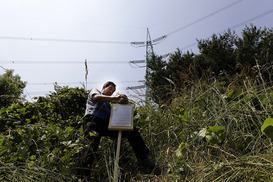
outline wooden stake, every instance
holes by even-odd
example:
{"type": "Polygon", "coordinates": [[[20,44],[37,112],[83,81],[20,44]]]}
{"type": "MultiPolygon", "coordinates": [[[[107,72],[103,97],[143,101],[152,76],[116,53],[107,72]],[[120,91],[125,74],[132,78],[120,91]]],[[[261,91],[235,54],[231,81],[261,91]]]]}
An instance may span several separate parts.
{"type": "Polygon", "coordinates": [[[119,169],[118,171],[119,167],[118,165],[119,161],[120,149],[121,142],[122,130],[119,130],[118,137],[117,145],[116,156],[114,170],[114,182],[118,182],[118,177],[119,169]]]}

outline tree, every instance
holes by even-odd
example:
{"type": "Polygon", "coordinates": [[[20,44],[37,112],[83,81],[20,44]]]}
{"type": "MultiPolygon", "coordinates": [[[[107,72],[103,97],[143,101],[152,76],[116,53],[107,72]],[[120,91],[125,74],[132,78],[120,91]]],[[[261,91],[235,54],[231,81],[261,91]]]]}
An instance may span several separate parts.
{"type": "Polygon", "coordinates": [[[85,110],[85,107],[88,94],[87,91],[82,88],[70,88],[67,86],[62,87],[57,85],[55,85],[55,92],[52,93],[45,97],[38,97],[37,100],[36,104],[40,107],[42,113],[44,113],[47,117],[51,117],[57,114],[59,118],[59,119],[64,120],[68,122],[72,121],[72,125],[78,124],[74,122],[78,119],[78,117],[82,118],[84,114],[85,110]]]}
{"type": "Polygon", "coordinates": [[[259,65],[263,65],[267,63],[272,60],[273,56],[273,46],[272,48],[273,40],[273,29],[269,29],[265,28],[264,29],[258,28],[255,26],[251,25],[250,27],[246,27],[242,32],[242,38],[239,38],[237,44],[236,42],[237,50],[237,62],[238,62],[244,66],[252,67],[256,65],[258,63],[259,65]]]}
{"type": "Polygon", "coordinates": [[[172,101],[173,93],[176,96],[181,93],[181,89],[190,88],[198,79],[210,77],[212,76],[220,78],[228,84],[229,80],[236,74],[252,76],[256,76],[257,71],[262,70],[262,76],[267,79],[266,81],[273,79],[272,71],[273,49],[273,29],[263,29],[252,26],[243,29],[241,38],[229,30],[219,35],[213,34],[211,38],[206,40],[197,40],[200,54],[195,54],[187,52],[183,53],[179,49],[171,55],[167,61],[163,60],[160,56],[153,55],[151,60],[147,64],[148,70],[146,77],[146,81],[150,88],[150,93],[153,100],[158,104],[165,103],[172,101]],[[256,71],[254,74],[250,70],[256,71]],[[262,69],[256,70],[261,66],[262,69]],[[246,70],[246,73],[242,72],[246,70]]]}
{"type": "Polygon", "coordinates": [[[5,108],[18,101],[22,100],[24,98],[22,95],[24,87],[25,89],[26,83],[26,82],[21,81],[21,77],[18,75],[13,75],[14,70],[7,70],[5,71],[7,72],[2,75],[0,75],[0,108],[5,108]]]}
{"type": "Polygon", "coordinates": [[[199,62],[202,66],[203,69],[211,69],[217,76],[220,72],[224,71],[230,73],[228,74],[233,74],[235,71],[236,62],[235,60],[236,56],[235,51],[236,50],[235,45],[237,38],[237,37],[234,32],[232,32],[229,30],[223,34],[218,36],[215,34],[212,35],[211,40],[198,40],[198,47],[200,51],[200,52],[204,59],[202,60],[205,62],[199,62]]]}
{"type": "Polygon", "coordinates": [[[167,103],[171,101],[175,92],[175,94],[179,93],[181,87],[183,87],[186,85],[190,85],[191,83],[185,81],[185,77],[187,77],[194,71],[193,66],[195,63],[194,57],[196,56],[193,53],[187,52],[183,55],[181,50],[177,49],[176,53],[171,54],[168,61],[164,61],[162,57],[156,55],[152,55],[152,58],[147,64],[149,72],[147,72],[146,79],[148,84],[151,89],[149,94],[151,95],[153,101],[159,104],[167,103]]]}
{"type": "Polygon", "coordinates": [[[196,74],[197,74],[195,69],[194,68],[196,67],[195,54],[188,51],[187,52],[183,54],[181,50],[177,49],[177,51],[172,54],[171,55],[168,61],[168,63],[166,67],[166,70],[168,75],[168,79],[170,79],[171,80],[175,90],[178,91],[177,88],[180,88],[186,86],[184,85],[189,85],[192,84],[186,81],[191,80],[192,79],[188,77],[191,77],[196,74]]]}
{"type": "Polygon", "coordinates": [[[148,70],[146,76],[146,80],[147,84],[151,89],[149,95],[152,99],[154,101],[157,103],[159,103],[162,99],[166,100],[168,96],[164,94],[169,93],[167,92],[166,91],[166,86],[169,86],[169,83],[166,78],[168,78],[167,72],[166,71],[166,67],[167,63],[159,56],[157,56],[153,54],[151,58],[147,63],[148,70]]]}
{"type": "Polygon", "coordinates": [[[1,165],[5,166],[9,166],[10,173],[3,173],[0,168],[0,181],[16,181],[16,175],[12,172],[20,168],[27,170],[19,170],[22,176],[28,175],[28,171],[39,169],[46,169],[46,174],[39,175],[43,171],[38,170],[35,177],[36,181],[68,181],[61,179],[66,175],[74,176],[79,174],[77,172],[81,171],[84,166],[82,166],[82,161],[86,160],[86,153],[89,149],[89,146],[85,144],[81,126],[85,108],[88,92],[82,88],[76,88],[60,87],[56,85],[54,92],[44,97],[40,96],[33,102],[16,102],[5,108],[0,108],[0,157],[1,165]],[[52,179],[48,178],[50,175],[50,171],[54,171],[52,179]]]}

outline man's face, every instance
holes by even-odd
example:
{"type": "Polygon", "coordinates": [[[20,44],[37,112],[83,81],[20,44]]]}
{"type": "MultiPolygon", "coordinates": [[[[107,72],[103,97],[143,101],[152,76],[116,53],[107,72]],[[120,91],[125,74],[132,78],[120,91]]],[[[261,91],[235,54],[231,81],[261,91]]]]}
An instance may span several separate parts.
{"type": "Polygon", "coordinates": [[[104,87],[102,91],[103,94],[109,96],[111,96],[115,91],[115,87],[112,85],[107,86],[109,87],[104,87]]]}

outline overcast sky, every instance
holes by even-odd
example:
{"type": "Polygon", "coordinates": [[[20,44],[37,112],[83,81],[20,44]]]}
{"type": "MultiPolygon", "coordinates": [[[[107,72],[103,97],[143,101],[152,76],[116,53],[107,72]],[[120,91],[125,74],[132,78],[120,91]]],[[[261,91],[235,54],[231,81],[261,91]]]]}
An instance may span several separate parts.
{"type": "Polygon", "coordinates": [[[132,45],[131,42],[146,42],[148,28],[152,40],[165,36],[167,37],[153,45],[154,52],[158,55],[174,53],[178,47],[184,52],[188,50],[196,53],[198,52],[196,39],[208,39],[213,33],[218,34],[230,28],[240,35],[243,28],[252,24],[259,27],[273,28],[273,0],[267,0],[0,0],[0,74],[4,74],[4,69],[13,69],[16,74],[20,75],[22,80],[28,82],[25,92],[28,100],[35,96],[47,94],[54,89],[53,83],[57,82],[60,86],[81,87],[81,83],[85,82],[85,69],[84,60],[88,61],[88,69],[87,90],[95,87],[100,89],[105,81],[111,80],[117,83],[117,92],[126,94],[132,98],[135,93],[125,88],[144,84],[139,81],[144,80],[146,67],[144,63],[135,65],[129,62],[135,60],[145,60],[146,50],[145,44],[132,45]]]}

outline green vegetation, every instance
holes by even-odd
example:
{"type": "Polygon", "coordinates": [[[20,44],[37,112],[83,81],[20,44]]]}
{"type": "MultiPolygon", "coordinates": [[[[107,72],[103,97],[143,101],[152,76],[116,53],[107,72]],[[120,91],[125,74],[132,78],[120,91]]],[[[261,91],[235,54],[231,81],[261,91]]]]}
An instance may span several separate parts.
{"type": "MultiPolygon", "coordinates": [[[[273,135],[273,105],[272,58],[273,54],[272,41],[272,30],[266,29],[262,30],[252,26],[243,30],[242,39],[232,33],[228,32],[218,37],[214,34],[211,40],[199,40],[200,55],[195,55],[188,52],[184,54],[179,50],[172,54],[167,62],[159,56],[154,55],[149,65],[151,72],[147,75],[154,103],[147,103],[143,105],[138,105],[135,112],[135,124],[149,147],[152,155],[156,162],[156,167],[152,174],[144,174],[138,166],[133,152],[129,144],[125,139],[121,146],[120,171],[120,181],[238,181],[273,181],[273,147],[272,143],[273,135]]],[[[88,144],[84,141],[82,127],[82,117],[84,113],[87,91],[81,88],[56,87],[54,92],[45,97],[36,98],[35,102],[31,103],[18,100],[7,107],[3,107],[0,111],[0,181],[83,181],[81,172],[85,167],[84,162],[90,152],[88,144]]],[[[116,141],[104,136],[98,150],[98,157],[93,164],[92,170],[93,181],[112,181],[116,141]]]]}
{"type": "Polygon", "coordinates": [[[148,74],[145,76],[151,91],[150,95],[156,103],[160,104],[169,102],[178,96],[173,94],[178,94],[180,89],[185,87],[190,88],[195,82],[195,80],[206,81],[212,78],[221,79],[218,81],[226,81],[228,85],[231,77],[235,77],[238,75],[242,77],[257,75],[258,73],[262,73],[264,81],[267,82],[272,80],[271,72],[272,72],[273,48],[273,29],[259,28],[259,29],[252,25],[251,27],[246,27],[242,32],[241,36],[236,35],[235,32],[228,31],[221,35],[212,35],[211,39],[205,40],[198,40],[198,47],[201,54],[196,54],[188,52],[183,54],[179,49],[174,53],[170,57],[167,61],[160,56],[153,55],[152,59],[148,63],[148,74]],[[169,92],[174,90],[177,92],[169,92]]]}
{"type": "Polygon", "coordinates": [[[13,70],[6,70],[6,73],[2,75],[0,75],[0,108],[3,108],[7,107],[13,103],[23,99],[21,96],[26,85],[26,82],[21,81],[20,79],[21,79],[19,75],[13,75],[13,70]]]}

